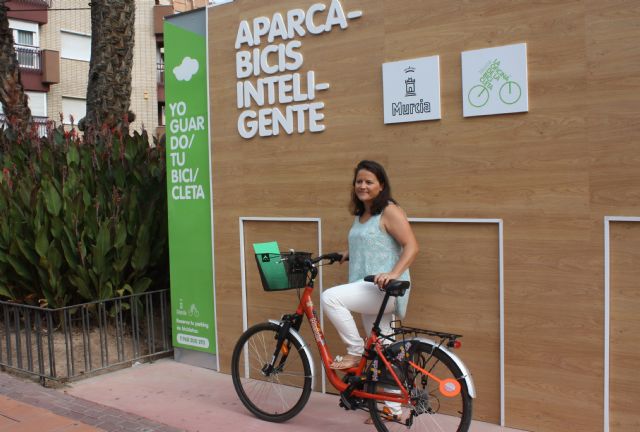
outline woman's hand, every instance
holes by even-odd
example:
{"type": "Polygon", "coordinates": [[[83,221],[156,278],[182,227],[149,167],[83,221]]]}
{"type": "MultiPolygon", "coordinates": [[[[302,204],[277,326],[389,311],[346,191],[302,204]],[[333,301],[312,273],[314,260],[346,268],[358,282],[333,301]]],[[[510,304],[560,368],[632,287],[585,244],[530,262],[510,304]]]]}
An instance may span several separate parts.
{"type": "Polygon", "coordinates": [[[348,261],[349,257],[349,252],[347,251],[343,251],[339,253],[342,255],[342,259],[339,261],[341,265],[343,262],[348,261]]]}
{"type": "Polygon", "coordinates": [[[374,283],[383,291],[391,280],[398,279],[400,275],[392,272],[388,273],[380,273],[375,276],[374,283]]]}

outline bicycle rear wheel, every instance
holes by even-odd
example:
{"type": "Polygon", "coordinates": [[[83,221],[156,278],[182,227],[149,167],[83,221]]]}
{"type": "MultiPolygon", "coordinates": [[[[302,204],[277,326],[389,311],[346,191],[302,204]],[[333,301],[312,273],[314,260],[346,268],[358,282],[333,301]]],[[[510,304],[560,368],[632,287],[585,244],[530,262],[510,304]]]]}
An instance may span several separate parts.
{"type": "MultiPolygon", "coordinates": [[[[460,383],[460,391],[454,396],[444,396],[441,392],[437,381],[410,366],[406,377],[408,390],[411,396],[411,404],[401,406],[403,413],[396,418],[389,420],[384,410],[400,408],[371,399],[368,400],[371,418],[378,431],[383,432],[415,431],[420,432],[464,432],[468,431],[472,415],[472,402],[467,385],[458,366],[440,349],[433,350],[432,346],[423,342],[413,341],[410,360],[426,371],[434,375],[441,380],[452,379],[460,383]]],[[[390,393],[395,391],[389,385],[374,381],[370,381],[368,385],[368,391],[373,393],[380,392],[390,393]]],[[[395,392],[399,391],[396,386],[395,392]]]]}
{"type": "Polygon", "coordinates": [[[260,419],[273,422],[283,422],[290,419],[299,413],[308,401],[311,392],[312,380],[312,373],[309,359],[298,340],[287,334],[282,348],[274,360],[272,358],[276,349],[280,327],[272,323],[262,323],[249,328],[239,339],[233,351],[231,370],[235,390],[245,407],[260,419]]]}

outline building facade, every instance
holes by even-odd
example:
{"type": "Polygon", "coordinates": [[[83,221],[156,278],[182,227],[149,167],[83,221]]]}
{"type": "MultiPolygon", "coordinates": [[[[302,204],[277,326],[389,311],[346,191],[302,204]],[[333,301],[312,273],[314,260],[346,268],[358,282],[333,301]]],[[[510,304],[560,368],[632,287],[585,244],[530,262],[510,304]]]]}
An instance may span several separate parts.
{"type": "MultiPolygon", "coordinates": [[[[41,133],[45,133],[44,125],[48,119],[68,125],[75,124],[86,114],[86,97],[91,49],[91,12],[88,3],[83,0],[68,0],[63,3],[52,0],[14,0],[7,2],[9,25],[13,32],[16,52],[20,66],[21,79],[29,99],[29,103],[35,122],[42,124],[41,133]]],[[[172,1],[150,0],[136,0],[135,41],[132,75],[131,111],[135,113],[136,119],[132,126],[137,131],[146,130],[157,137],[164,133],[164,86],[162,25],[164,16],[175,13],[172,1]]],[[[202,6],[207,2],[182,2],[175,3],[175,11],[183,11],[202,6]]]]}

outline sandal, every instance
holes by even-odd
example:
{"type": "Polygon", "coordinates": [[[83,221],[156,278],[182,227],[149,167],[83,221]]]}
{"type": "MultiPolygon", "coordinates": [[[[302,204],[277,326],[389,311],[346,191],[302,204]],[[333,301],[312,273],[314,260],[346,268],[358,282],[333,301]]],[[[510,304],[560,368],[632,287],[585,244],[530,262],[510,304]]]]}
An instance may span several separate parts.
{"type": "Polygon", "coordinates": [[[343,356],[336,356],[333,362],[330,366],[331,369],[338,370],[342,370],[357,367],[361,360],[361,356],[347,354],[343,356]]]}
{"type": "MultiPolygon", "coordinates": [[[[393,414],[391,413],[391,409],[386,406],[384,406],[382,412],[379,413],[380,417],[383,422],[390,422],[394,421],[396,422],[400,420],[401,414],[393,414]]],[[[373,419],[369,416],[364,422],[364,424],[371,425],[373,424],[373,419]]]]}

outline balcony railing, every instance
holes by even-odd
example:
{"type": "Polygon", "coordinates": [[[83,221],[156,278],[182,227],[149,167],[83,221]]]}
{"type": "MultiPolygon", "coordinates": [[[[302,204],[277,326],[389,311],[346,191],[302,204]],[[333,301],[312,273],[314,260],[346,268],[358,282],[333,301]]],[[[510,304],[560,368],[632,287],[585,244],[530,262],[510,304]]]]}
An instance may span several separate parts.
{"type": "Polygon", "coordinates": [[[23,69],[33,71],[41,71],[42,67],[42,52],[40,48],[16,44],[14,47],[20,68],[23,69]]]}
{"type": "Polygon", "coordinates": [[[160,84],[164,85],[164,73],[165,75],[164,63],[157,62],[157,83],[160,84]]]}
{"type": "MultiPolygon", "coordinates": [[[[32,116],[32,121],[35,128],[39,137],[47,137],[47,127],[48,117],[32,116]]],[[[7,122],[6,116],[0,112],[0,129],[7,126],[7,122]]]]}

